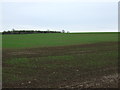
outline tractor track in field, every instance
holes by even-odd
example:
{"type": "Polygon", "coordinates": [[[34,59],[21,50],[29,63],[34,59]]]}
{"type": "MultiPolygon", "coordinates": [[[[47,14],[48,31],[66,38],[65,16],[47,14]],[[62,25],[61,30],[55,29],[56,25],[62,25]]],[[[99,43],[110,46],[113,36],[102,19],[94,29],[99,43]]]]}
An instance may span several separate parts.
{"type": "Polygon", "coordinates": [[[62,46],[54,47],[50,47],[34,48],[18,49],[4,49],[2,50],[3,56],[4,59],[14,57],[27,57],[25,58],[40,57],[47,56],[64,55],[79,54],[94,53],[101,51],[110,51],[114,50],[114,48],[101,50],[100,49],[98,50],[90,50],[92,49],[88,50],[82,50],[82,48],[88,48],[99,47],[99,48],[103,46],[117,45],[116,44],[118,43],[116,42],[108,42],[106,43],[100,43],[90,44],[78,45],[62,46]],[[81,50],[78,49],[81,48],[81,50]]]}

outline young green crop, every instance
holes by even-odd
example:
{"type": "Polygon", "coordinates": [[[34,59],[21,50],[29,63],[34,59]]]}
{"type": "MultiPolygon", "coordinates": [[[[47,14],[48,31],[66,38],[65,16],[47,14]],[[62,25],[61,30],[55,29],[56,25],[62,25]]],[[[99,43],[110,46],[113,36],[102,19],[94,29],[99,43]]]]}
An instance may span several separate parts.
{"type": "Polygon", "coordinates": [[[82,33],[74,34],[65,34],[61,33],[57,34],[59,33],[52,34],[48,33],[49,34],[28,34],[12,35],[2,35],[2,44],[3,48],[26,48],[41,47],[57,46],[73,45],[80,44],[96,43],[101,42],[111,42],[118,41],[118,37],[117,33],[107,33],[101,34],[103,33],[98,34],[100,33],[96,34],[92,33],[93,34],[89,33],[85,33],[81,34],[82,33]]]}

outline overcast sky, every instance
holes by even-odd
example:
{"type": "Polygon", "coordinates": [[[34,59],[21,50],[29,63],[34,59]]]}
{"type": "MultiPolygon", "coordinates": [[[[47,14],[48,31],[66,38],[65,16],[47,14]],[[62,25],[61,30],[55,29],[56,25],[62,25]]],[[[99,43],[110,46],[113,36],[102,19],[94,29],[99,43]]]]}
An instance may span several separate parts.
{"type": "Polygon", "coordinates": [[[1,31],[6,30],[11,30],[12,28],[17,29],[31,29],[48,30],[46,29],[55,30],[60,30],[60,31],[64,29],[65,31],[76,32],[92,32],[101,31],[109,32],[114,31],[112,32],[119,30],[117,29],[118,25],[118,3],[112,0],[95,0],[91,0],[88,2],[85,0],[85,1],[71,0],[60,0],[57,1],[53,0],[44,0],[46,1],[40,0],[32,0],[24,2],[23,0],[20,0],[20,2],[16,2],[13,0],[12,1],[12,2],[5,0],[1,3],[2,17],[2,26],[1,31]]]}

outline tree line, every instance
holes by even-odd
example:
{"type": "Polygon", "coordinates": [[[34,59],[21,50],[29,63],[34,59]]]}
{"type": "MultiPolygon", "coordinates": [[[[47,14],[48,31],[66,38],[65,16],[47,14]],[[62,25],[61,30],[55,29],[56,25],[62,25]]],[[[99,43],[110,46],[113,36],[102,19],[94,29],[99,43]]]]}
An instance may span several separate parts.
{"type": "Polygon", "coordinates": [[[27,34],[40,33],[65,33],[65,31],[64,30],[60,31],[52,31],[48,30],[46,31],[34,30],[13,30],[11,31],[3,31],[2,34],[27,34]]]}

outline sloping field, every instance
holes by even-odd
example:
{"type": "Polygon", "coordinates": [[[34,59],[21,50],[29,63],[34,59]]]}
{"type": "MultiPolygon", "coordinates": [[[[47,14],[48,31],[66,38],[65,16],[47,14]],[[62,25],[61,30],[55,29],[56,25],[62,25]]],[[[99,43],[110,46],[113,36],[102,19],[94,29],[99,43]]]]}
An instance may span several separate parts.
{"type": "Polygon", "coordinates": [[[12,35],[4,35],[2,36],[3,40],[3,48],[27,48],[42,47],[57,46],[73,45],[86,44],[94,43],[103,42],[110,42],[117,41],[118,39],[117,33],[99,33],[101,34],[97,33],[86,33],[80,34],[82,33],[78,34],[70,33],[65,34],[67,33],[62,34],[64,33],[50,33],[46,34],[28,34],[12,35]]]}
{"type": "Polygon", "coordinates": [[[33,35],[26,35],[26,39],[24,34],[23,34],[24,39],[18,39],[15,46],[13,42],[7,41],[7,40],[9,36],[9,40],[14,41],[16,37],[23,38],[19,35],[4,35],[3,37],[3,63],[3,87],[24,88],[77,88],[87,88],[91,87],[96,88],[110,88],[108,87],[117,88],[118,86],[118,45],[117,38],[118,38],[117,34],[59,34],[61,35],[53,34],[43,34],[41,35],[45,38],[40,38],[41,34],[35,34],[33,35]],[[25,46],[27,43],[26,44],[21,41],[26,41],[31,43],[27,44],[39,42],[39,45],[32,44],[31,46],[26,48],[25,46]],[[71,43],[71,45],[68,39],[68,36],[70,36],[71,43]],[[47,40],[45,37],[45,35],[48,39],[49,43],[47,44],[46,45],[47,40]],[[17,42],[22,42],[20,46],[17,42]],[[50,36],[56,36],[55,38],[51,37],[50,39],[50,36]],[[61,44],[58,44],[59,40],[60,40],[61,44]],[[7,43],[9,44],[4,46],[6,42],[7,43]],[[28,39],[28,36],[30,36],[31,38],[28,39]],[[63,36],[66,38],[59,37],[63,36]],[[34,40],[31,36],[33,36],[34,40]],[[62,42],[63,40],[63,44],[62,46],[62,42]],[[44,44],[40,44],[43,42],[44,44]],[[9,45],[13,45],[9,47],[9,45]],[[52,44],[48,45],[50,43],[52,44]],[[55,40],[56,42],[53,41],[55,40]],[[35,42],[30,42],[33,41],[35,42]]]}

